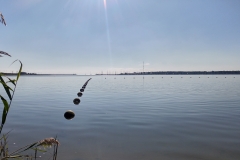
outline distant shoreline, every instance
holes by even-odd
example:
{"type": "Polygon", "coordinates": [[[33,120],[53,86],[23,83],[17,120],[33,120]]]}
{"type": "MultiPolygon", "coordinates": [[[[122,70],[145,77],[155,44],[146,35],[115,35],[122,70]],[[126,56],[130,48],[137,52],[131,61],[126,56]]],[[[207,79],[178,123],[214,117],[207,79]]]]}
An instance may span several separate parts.
{"type": "MultiPolygon", "coordinates": [[[[111,74],[104,74],[86,75],[68,74],[43,74],[31,73],[23,72],[22,71],[21,76],[92,76],[99,75],[97,76],[105,75],[103,76],[110,75],[240,75],[240,71],[156,71],[152,72],[137,72],[129,73],[111,74]]],[[[16,73],[2,73],[4,75],[11,76],[15,76],[18,74],[16,73]]]]}
{"type": "Polygon", "coordinates": [[[112,74],[95,74],[98,75],[236,75],[240,74],[240,71],[155,71],[153,72],[138,72],[128,73],[112,74]]]}

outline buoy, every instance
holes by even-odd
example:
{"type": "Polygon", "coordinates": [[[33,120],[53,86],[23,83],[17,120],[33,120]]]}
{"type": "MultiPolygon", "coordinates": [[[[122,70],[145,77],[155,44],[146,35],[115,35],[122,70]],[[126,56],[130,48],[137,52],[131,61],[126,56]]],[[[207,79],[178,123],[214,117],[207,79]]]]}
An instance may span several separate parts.
{"type": "Polygon", "coordinates": [[[75,113],[73,111],[69,110],[65,112],[64,117],[68,120],[70,120],[74,118],[75,117],[75,113]]]}
{"type": "Polygon", "coordinates": [[[80,89],[81,92],[85,92],[84,91],[83,87],[82,89],[80,89]]]}
{"type": "Polygon", "coordinates": [[[77,105],[80,103],[80,99],[79,98],[75,98],[73,101],[74,104],[77,105]]]}
{"type": "Polygon", "coordinates": [[[79,92],[77,93],[78,97],[80,97],[84,94],[81,92],[79,92]]]}

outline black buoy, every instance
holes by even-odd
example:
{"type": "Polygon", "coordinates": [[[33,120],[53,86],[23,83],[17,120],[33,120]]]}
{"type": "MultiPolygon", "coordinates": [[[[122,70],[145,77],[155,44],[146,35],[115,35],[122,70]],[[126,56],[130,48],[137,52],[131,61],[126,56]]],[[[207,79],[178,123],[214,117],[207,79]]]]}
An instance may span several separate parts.
{"type": "Polygon", "coordinates": [[[78,97],[80,97],[84,94],[81,92],[79,92],[77,93],[78,97]]]}
{"type": "Polygon", "coordinates": [[[83,87],[82,89],[80,89],[81,92],[85,92],[84,91],[83,87]]]}
{"type": "Polygon", "coordinates": [[[69,110],[65,112],[64,117],[68,120],[70,120],[74,118],[75,117],[75,113],[73,111],[69,110]]]}
{"type": "Polygon", "coordinates": [[[80,103],[80,99],[79,98],[75,98],[73,101],[74,104],[77,105],[80,103]]]}

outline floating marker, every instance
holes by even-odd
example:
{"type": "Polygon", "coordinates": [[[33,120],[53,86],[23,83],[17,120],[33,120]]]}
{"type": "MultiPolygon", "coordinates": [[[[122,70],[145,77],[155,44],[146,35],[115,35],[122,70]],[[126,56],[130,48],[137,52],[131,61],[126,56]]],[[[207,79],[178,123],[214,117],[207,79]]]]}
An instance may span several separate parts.
{"type": "Polygon", "coordinates": [[[74,104],[77,105],[80,103],[80,99],[79,98],[75,98],[73,101],[74,104]]]}
{"type": "Polygon", "coordinates": [[[82,89],[80,89],[81,92],[85,92],[84,91],[83,87],[82,89]]]}
{"type": "Polygon", "coordinates": [[[79,92],[77,93],[78,97],[80,97],[84,94],[81,92],[79,92]]]}
{"type": "Polygon", "coordinates": [[[64,117],[68,120],[70,120],[74,118],[75,117],[75,113],[73,111],[69,110],[65,112],[64,117]]]}

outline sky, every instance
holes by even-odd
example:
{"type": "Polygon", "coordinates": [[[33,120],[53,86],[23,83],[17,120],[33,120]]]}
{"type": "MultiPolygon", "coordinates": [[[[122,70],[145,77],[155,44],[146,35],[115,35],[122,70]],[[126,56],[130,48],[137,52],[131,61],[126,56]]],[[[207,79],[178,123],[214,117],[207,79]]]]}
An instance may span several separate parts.
{"type": "Polygon", "coordinates": [[[17,71],[18,64],[10,65],[15,59],[21,60],[23,64],[23,71],[33,73],[58,73],[81,74],[111,73],[130,72],[142,72],[144,63],[145,71],[201,71],[224,70],[240,70],[240,0],[6,0],[0,0],[0,12],[4,15],[7,26],[0,24],[0,50],[9,53],[13,57],[0,57],[0,72],[13,72],[17,71]]]}

